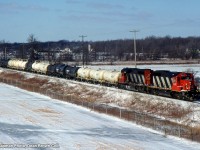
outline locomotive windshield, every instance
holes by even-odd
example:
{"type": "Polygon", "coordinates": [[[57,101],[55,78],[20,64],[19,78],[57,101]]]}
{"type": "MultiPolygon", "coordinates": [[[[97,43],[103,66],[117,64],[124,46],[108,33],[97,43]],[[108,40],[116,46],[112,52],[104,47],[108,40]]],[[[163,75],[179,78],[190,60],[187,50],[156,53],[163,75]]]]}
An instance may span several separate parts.
{"type": "Polygon", "coordinates": [[[191,75],[187,74],[187,75],[181,77],[182,80],[192,80],[192,79],[191,75]]]}

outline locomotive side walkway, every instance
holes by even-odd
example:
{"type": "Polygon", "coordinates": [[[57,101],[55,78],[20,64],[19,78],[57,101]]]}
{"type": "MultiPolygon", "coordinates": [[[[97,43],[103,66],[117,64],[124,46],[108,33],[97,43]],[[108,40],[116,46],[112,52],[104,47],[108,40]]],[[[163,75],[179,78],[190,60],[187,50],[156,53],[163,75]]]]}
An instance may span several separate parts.
{"type": "Polygon", "coordinates": [[[7,146],[2,144],[22,144],[14,146],[35,146],[31,144],[51,144],[49,145],[36,145],[39,146],[46,146],[55,147],[51,149],[64,149],[62,150],[71,149],[120,149],[132,149],[136,150],[140,149],[157,150],[163,149],[184,150],[200,150],[200,146],[199,144],[181,139],[166,137],[155,132],[147,130],[146,129],[128,122],[108,116],[96,113],[84,108],[71,104],[57,100],[38,94],[27,91],[1,83],[0,86],[0,115],[1,119],[0,124],[0,136],[1,146],[7,146]]]}

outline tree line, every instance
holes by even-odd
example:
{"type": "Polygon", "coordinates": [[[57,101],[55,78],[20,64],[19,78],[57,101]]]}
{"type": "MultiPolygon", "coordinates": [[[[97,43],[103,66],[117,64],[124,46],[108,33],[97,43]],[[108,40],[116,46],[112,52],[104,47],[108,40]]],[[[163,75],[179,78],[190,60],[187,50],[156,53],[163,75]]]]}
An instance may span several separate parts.
{"type": "MultiPolygon", "coordinates": [[[[95,53],[100,52],[107,53],[111,55],[116,56],[120,59],[126,55],[127,56],[127,60],[133,59],[132,55],[133,56],[134,50],[134,44],[133,39],[121,39],[117,40],[99,41],[86,41],[83,43],[80,41],[72,41],[64,40],[56,41],[40,42],[31,34],[28,38],[26,43],[11,43],[4,41],[5,40],[0,41],[0,51],[4,51],[6,47],[6,49],[11,51],[15,50],[19,52],[19,55],[29,52],[31,48],[40,51],[52,51],[56,49],[60,49],[69,48],[75,53],[80,53],[88,48],[88,44],[90,44],[92,49],[95,53]],[[128,54],[133,54],[131,55],[127,55],[128,54]]],[[[200,37],[185,37],[187,38],[179,37],[169,37],[171,36],[159,37],[152,36],[142,39],[136,39],[137,47],[137,51],[138,59],[144,60],[149,59],[169,58],[192,59],[198,59],[200,54],[200,37]]]]}
{"type": "MultiPolygon", "coordinates": [[[[143,56],[143,59],[149,58],[154,59],[166,57],[169,58],[192,59],[196,59],[199,58],[200,41],[200,37],[189,37],[185,38],[179,37],[172,37],[168,36],[164,37],[159,37],[151,36],[143,39],[140,39],[136,40],[137,50],[137,54],[143,56]]],[[[93,42],[94,48],[94,49],[102,51],[102,50],[111,52],[112,53],[118,55],[119,58],[125,54],[123,53],[134,53],[134,44],[133,40],[129,39],[123,39],[119,40],[105,41],[97,42],[93,42]]]]}

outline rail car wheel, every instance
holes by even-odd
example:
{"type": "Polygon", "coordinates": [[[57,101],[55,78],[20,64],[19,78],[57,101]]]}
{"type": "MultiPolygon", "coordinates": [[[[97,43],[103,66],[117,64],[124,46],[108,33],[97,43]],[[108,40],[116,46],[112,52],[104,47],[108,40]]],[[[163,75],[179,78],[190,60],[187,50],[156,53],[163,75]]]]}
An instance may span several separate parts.
{"type": "Polygon", "coordinates": [[[150,94],[152,94],[152,90],[151,89],[147,89],[147,93],[150,94]]]}
{"type": "Polygon", "coordinates": [[[159,95],[157,90],[155,89],[152,90],[153,95],[159,95]]]}
{"type": "Polygon", "coordinates": [[[176,92],[175,94],[175,98],[180,100],[183,99],[184,96],[182,94],[184,93],[180,93],[176,92]]]}
{"type": "Polygon", "coordinates": [[[182,93],[176,93],[176,97],[177,99],[181,99],[182,95],[182,93]]]}
{"type": "Polygon", "coordinates": [[[188,95],[184,92],[182,92],[182,98],[181,96],[182,100],[190,101],[190,97],[188,97],[188,95]]]}
{"type": "Polygon", "coordinates": [[[175,93],[173,92],[171,92],[170,95],[172,98],[176,98],[175,95],[175,93]]]}
{"type": "Polygon", "coordinates": [[[138,86],[140,87],[137,88],[139,92],[144,92],[144,91],[143,87],[138,86]]]}

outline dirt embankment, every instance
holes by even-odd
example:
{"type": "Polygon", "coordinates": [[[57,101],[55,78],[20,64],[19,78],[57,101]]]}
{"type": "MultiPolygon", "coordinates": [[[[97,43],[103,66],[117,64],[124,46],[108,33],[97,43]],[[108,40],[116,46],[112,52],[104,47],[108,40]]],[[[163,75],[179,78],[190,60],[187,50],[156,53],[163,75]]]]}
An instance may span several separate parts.
{"type": "Polygon", "coordinates": [[[194,121],[188,118],[193,111],[193,105],[187,105],[189,106],[182,105],[175,103],[171,100],[166,100],[167,98],[158,97],[151,95],[144,94],[127,91],[122,90],[113,88],[105,87],[97,85],[92,85],[87,83],[83,83],[57,78],[50,78],[46,76],[36,75],[31,76],[27,76],[26,73],[22,73],[13,71],[0,72],[0,78],[3,79],[10,80],[19,81],[27,86],[29,85],[33,87],[37,88],[42,91],[50,91],[54,93],[58,94],[62,96],[69,96],[69,95],[77,100],[82,102],[86,102],[101,103],[122,108],[125,108],[129,110],[133,110],[138,112],[150,114],[154,116],[158,116],[161,118],[166,118],[174,120],[178,120],[178,122],[184,122],[188,124],[194,121]]]}

